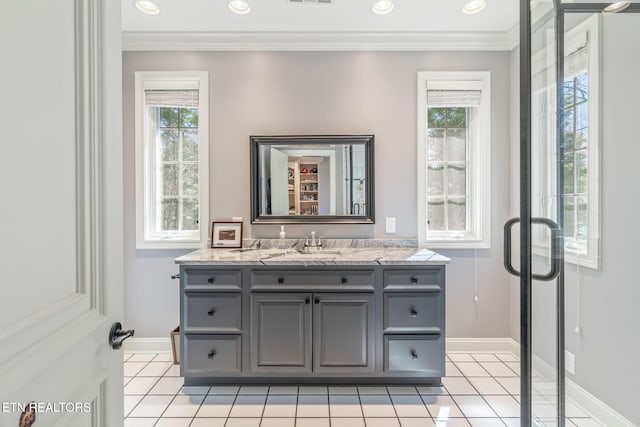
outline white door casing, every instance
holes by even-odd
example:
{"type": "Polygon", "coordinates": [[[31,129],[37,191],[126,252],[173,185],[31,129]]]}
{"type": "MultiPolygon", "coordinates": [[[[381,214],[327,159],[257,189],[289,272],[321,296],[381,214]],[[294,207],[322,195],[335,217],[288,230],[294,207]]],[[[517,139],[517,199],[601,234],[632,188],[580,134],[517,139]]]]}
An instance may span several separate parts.
{"type": "Polygon", "coordinates": [[[23,404],[33,401],[36,407],[36,420],[33,426],[122,426],[122,353],[108,347],[107,336],[112,323],[123,317],[122,261],[122,119],[120,2],[108,0],[6,0],[0,7],[0,51],[4,52],[0,69],[0,147],[2,195],[0,214],[0,370],[0,426],[17,426],[23,404]]]}

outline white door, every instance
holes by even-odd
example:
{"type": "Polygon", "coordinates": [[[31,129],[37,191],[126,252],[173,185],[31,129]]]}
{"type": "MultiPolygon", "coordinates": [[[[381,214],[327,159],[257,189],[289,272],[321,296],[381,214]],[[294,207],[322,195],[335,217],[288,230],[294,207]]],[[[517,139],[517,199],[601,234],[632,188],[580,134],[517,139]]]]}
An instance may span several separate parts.
{"type": "Polygon", "coordinates": [[[122,351],[113,351],[108,344],[108,333],[114,321],[122,320],[122,170],[120,2],[109,0],[2,0],[0,7],[0,194],[0,426],[17,426],[25,403],[33,402],[36,412],[34,426],[122,426],[122,351]]]}

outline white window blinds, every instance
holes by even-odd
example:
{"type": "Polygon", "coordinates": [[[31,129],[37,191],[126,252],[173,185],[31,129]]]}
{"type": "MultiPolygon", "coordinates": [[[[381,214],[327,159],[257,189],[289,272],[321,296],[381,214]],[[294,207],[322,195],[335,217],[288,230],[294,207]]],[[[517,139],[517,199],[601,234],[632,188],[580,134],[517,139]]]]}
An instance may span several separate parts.
{"type": "Polygon", "coordinates": [[[571,53],[566,57],[564,65],[565,69],[564,70],[565,78],[570,78],[587,71],[588,69],[588,46],[584,45],[577,50],[571,53]]]}
{"type": "Polygon", "coordinates": [[[156,90],[145,90],[145,104],[150,107],[166,107],[189,108],[197,108],[199,104],[199,90],[156,90]]]}
{"type": "Polygon", "coordinates": [[[480,105],[481,97],[481,90],[448,90],[432,89],[427,91],[427,103],[428,107],[476,107],[480,105]]]}

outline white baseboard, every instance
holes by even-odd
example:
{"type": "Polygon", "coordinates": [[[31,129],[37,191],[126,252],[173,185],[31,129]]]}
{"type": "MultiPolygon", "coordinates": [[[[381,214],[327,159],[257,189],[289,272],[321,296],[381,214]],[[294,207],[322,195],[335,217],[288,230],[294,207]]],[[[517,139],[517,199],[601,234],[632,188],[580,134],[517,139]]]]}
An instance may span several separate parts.
{"type": "Polygon", "coordinates": [[[519,357],[519,347],[516,345],[514,346],[515,341],[510,338],[446,338],[446,352],[510,352],[519,357]]]}
{"type": "Polygon", "coordinates": [[[170,337],[160,337],[158,338],[130,338],[124,341],[123,346],[124,352],[132,352],[143,353],[152,352],[156,353],[163,352],[172,352],[170,337]]]}

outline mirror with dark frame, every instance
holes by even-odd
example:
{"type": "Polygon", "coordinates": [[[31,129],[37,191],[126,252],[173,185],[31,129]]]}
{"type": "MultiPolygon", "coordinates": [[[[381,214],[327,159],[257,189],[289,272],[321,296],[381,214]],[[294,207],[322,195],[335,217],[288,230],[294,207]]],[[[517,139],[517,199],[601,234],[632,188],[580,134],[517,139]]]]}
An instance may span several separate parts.
{"type": "Polygon", "coordinates": [[[373,186],[374,168],[374,135],[322,135],[318,136],[251,136],[251,223],[374,223],[374,190],[373,186]]]}

